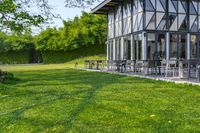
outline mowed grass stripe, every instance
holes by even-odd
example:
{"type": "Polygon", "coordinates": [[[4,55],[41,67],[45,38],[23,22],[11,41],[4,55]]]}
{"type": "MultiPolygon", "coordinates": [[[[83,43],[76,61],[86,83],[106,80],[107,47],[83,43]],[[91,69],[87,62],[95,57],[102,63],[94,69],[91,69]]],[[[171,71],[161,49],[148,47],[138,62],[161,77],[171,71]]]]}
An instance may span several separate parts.
{"type": "Polygon", "coordinates": [[[177,84],[132,77],[109,74],[105,73],[91,72],[73,69],[62,66],[56,69],[50,65],[43,65],[35,67],[31,66],[32,69],[24,71],[19,69],[19,66],[15,71],[15,66],[11,67],[17,79],[14,81],[9,81],[0,85],[0,132],[84,132],[160,132],[166,133],[177,132],[200,132],[200,90],[199,86],[195,86],[184,84],[177,84]]]}

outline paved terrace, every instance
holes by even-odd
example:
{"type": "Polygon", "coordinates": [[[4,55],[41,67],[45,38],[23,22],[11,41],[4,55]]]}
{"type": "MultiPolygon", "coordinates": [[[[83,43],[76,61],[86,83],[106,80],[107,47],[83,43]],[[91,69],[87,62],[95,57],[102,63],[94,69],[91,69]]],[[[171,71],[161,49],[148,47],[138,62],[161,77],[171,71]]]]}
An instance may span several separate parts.
{"type": "Polygon", "coordinates": [[[166,77],[162,75],[163,76],[159,75],[145,75],[141,73],[129,72],[123,72],[123,73],[115,71],[109,71],[105,69],[101,70],[89,69],[81,69],[84,70],[90,71],[101,72],[113,74],[123,75],[127,76],[131,76],[141,78],[143,78],[157,80],[163,81],[176,83],[179,84],[184,84],[199,85],[200,87],[200,82],[197,82],[199,81],[195,78],[191,78],[189,79],[185,78],[181,78],[177,76],[178,77],[166,77]]]}

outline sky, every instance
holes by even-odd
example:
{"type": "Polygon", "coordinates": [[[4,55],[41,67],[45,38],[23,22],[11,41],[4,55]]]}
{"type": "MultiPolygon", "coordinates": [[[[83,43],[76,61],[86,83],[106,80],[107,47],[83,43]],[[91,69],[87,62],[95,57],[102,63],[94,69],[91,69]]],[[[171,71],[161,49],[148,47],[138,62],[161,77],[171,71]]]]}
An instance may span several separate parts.
{"type": "MultiPolygon", "coordinates": [[[[83,9],[77,8],[69,8],[65,7],[65,3],[64,1],[66,0],[49,0],[49,4],[54,8],[53,12],[60,14],[62,18],[66,20],[68,19],[72,19],[76,16],[80,16],[81,14],[81,12],[83,9]]],[[[61,27],[63,25],[62,22],[62,20],[58,19],[54,19],[53,22],[54,20],[54,24],[51,24],[51,28],[52,26],[61,27]]],[[[85,11],[90,12],[91,10],[89,7],[88,9],[84,9],[84,10],[85,11]]],[[[95,7],[99,2],[96,2],[91,8],[95,7]]]]}

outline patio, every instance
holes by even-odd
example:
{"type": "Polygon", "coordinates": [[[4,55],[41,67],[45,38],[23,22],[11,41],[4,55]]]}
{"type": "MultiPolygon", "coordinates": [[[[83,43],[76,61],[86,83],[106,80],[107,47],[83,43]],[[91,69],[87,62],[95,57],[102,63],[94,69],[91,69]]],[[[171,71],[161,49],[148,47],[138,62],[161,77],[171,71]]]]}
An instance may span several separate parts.
{"type": "Polygon", "coordinates": [[[85,61],[85,69],[111,73],[123,75],[134,76],[159,80],[170,81],[170,82],[183,83],[200,84],[200,67],[197,60],[168,60],[170,61],[162,60],[142,60],[138,61],[134,60],[119,60],[115,61],[97,60],[89,60],[85,61]]]}

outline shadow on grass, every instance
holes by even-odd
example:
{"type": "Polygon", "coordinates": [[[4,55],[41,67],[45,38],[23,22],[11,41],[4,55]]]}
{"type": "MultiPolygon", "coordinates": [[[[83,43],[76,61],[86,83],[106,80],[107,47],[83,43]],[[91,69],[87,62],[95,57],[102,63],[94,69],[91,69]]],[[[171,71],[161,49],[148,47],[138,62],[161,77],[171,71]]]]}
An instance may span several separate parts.
{"type": "MultiPolygon", "coordinates": [[[[75,121],[82,112],[84,112],[89,105],[95,102],[97,92],[104,88],[111,85],[115,84],[141,84],[144,86],[136,86],[132,89],[141,89],[146,85],[152,85],[148,88],[162,88],[162,85],[159,83],[162,83],[169,86],[174,87],[174,84],[168,84],[164,82],[160,82],[152,80],[143,79],[124,76],[93,72],[69,69],[63,70],[52,70],[25,72],[22,73],[18,72],[14,74],[21,79],[19,81],[7,82],[9,83],[0,86],[0,94],[6,95],[6,97],[0,97],[0,101],[7,101],[12,100],[18,98],[23,98],[28,101],[30,97],[32,100],[28,105],[26,104],[19,108],[13,108],[12,111],[5,110],[0,112],[0,113],[3,118],[1,121],[0,126],[5,128],[9,126],[18,122],[18,120],[33,124],[36,128],[35,127],[35,132],[39,132],[41,129],[37,127],[42,125],[45,129],[61,125],[65,126],[65,131],[71,130],[75,121]],[[76,105],[72,107],[72,111],[63,118],[55,122],[50,121],[46,120],[39,120],[31,118],[26,118],[22,115],[28,110],[36,108],[40,106],[45,106],[52,103],[60,100],[71,99],[76,97],[81,97],[80,102],[76,105]],[[45,97],[49,98],[46,100],[41,100],[45,97]],[[83,94],[83,96],[79,96],[83,94]]],[[[124,111],[116,110],[111,107],[101,107],[102,109],[113,112],[118,114],[127,115],[124,111]]],[[[152,122],[144,121],[139,124],[144,125],[152,122]]]]}
{"type": "MultiPolygon", "coordinates": [[[[47,128],[58,125],[63,124],[65,125],[66,130],[71,130],[74,121],[80,113],[84,111],[90,103],[94,102],[95,98],[96,92],[100,90],[105,86],[115,83],[122,83],[122,78],[125,78],[125,76],[119,76],[108,74],[97,73],[77,70],[68,69],[66,70],[54,70],[38,71],[30,72],[16,73],[17,76],[19,76],[20,80],[12,81],[6,83],[0,89],[0,93],[8,96],[4,97],[1,97],[0,100],[11,100],[17,98],[23,98],[27,97],[27,101],[31,97],[35,97],[39,96],[38,100],[34,103],[27,106],[24,106],[13,111],[12,112],[0,111],[0,114],[8,118],[1,123],[1,127],[6,127],[15,123],[19,120],[27,121],[28,118],[23,118],[22,114],[28,110],[35,108],[39,106],[44,106],[53,102],[64,99],[69,98],[73,99],[73,97],[83,93],[85,94],[82,100],[78,105],[73,108],[68,117],[60,121],[55,124],[51,124],[47,122],[38,122],[38,124],[42,125],[47,128]],[[63,88],[60,90],[53,89],[50,87],[60,86],[64,86],[62,85],[72,86],[75,88],[63,88]],[[41,98],[46,96],[53,97],[46,101],[42,102],[40,100],[41,98]],[[43,89],[37,90],[40,86],[44,86],[44,91],[43,89]],[[72,89],[72,92],[66,92],[67,89],[72,89]],[[83,88],[79,87],[83,84],[83,88]],[[87,89],[83,89],[85,85],[87,89]],[[45,89],[49,87],[51,89],[45,89]],[[30,89],[30,87],[33,88],[34,89],[30,89]]],[[[32,121],[38,121],[36,120],[29,120],[32,121]]]]}

